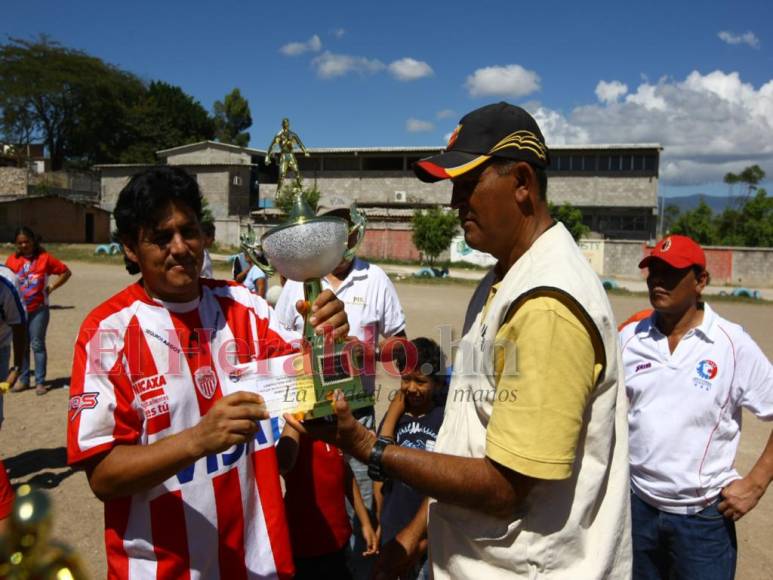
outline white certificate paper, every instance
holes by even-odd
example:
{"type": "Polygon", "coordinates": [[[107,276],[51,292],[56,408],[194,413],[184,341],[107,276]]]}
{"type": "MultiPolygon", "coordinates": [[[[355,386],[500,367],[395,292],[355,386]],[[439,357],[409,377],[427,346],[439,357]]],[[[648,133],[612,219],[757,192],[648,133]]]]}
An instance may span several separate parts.
{"type": "Polygon", "coordinates": [[[300,416],[313,408],[316,399],[313,379],[308,371],[310,363],[308,354],[296,353],[290,355],[235,365],[228,376],[226,394],[241,391],[256,393],[263,397],[269,413],[271,417],[281,417],[285,412],[300,416]]]}

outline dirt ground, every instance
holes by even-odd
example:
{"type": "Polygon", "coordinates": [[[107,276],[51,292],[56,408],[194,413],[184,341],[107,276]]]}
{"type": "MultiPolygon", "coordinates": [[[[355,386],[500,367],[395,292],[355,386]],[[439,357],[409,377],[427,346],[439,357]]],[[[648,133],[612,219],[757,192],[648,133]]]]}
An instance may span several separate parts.
{"type": "MultiPolygon", "coordinates": [[[[105,577],[102,507],[92,494],[82,473],[73,471],[66,466],[66,413],[68,394],[64,385],[68,385],[73,345],[80,323],[90,309],[129,283],[131,279],[121,266],[74,262],[70,264],[73,274],[71,281],[52,296],[52,314],[48,337],[49,364],[48,377],[59,387],[40,398],[31,391],[7,396],[5,400],[5,422],[0,433],[0,452],[14,487],[27,481],[49,490],[55,506],[54,536],[78,548],[94,578],[105,577]]],[[[450,327],[458,337],[467,301],[473,290],[473,286],[450,284],[416,284],[400,282],[397,287],[407,318],[409,337],[428,336],[439,340],[440,326],[450,327]]],[[[737,577],[743,579],[769,578],[773,565],[773,554],[769,549],[773,536],[773,493],[769,493],[752,513],[738,523],[740,557],[737,577]]],[[[719,302],[715,307],[722,315],[744,325],[769,357],[773,356],[773,306],[719,302]]],[[[764,447],[771,427],[750,416],[746,418],[737,464],[741,474],[748,471],[764,447]]],[[[631,313],[647,306],[645,298],[613,296],[612,302],[617,320],[623,320],[631,313]]],[[[377,409],[380,415],[388,405],[385,393],[396,385],[394,380],[382,376],[383,391],[377,409]]]]}

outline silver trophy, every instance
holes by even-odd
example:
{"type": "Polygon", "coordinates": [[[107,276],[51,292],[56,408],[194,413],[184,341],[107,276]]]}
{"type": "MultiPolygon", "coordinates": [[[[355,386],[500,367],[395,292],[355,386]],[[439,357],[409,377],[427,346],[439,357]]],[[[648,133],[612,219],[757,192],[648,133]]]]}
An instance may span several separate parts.
{"type": "MultiPolygon", "coordinates": [[[[241,237],[241,248],[258,267],[273,269],[286,278],[303,283],[305,300],[308,306],[314,302],[321,291],[321,278],[333,271],[344,259],[352,259],[364,236],[366,219],[353,203],[349,221],[335,216],[317,216],[302,195],[300,174],[297,174],[293,191],[294,197],[293,206],[285,222],[267,231],[259,240],[251,226],[241,237]]],[[[344,348],[344,342],[338,342],[331,347],[324,344],[324,337],[316,335],[309,321],[311,314],[307,307],[304,325],[304,337],[311,348],[311,366],[315,388],[316,404],[306,415],[307,420],[332,414],[331,402],[334,389],[343,390],[353,409],[373,405],[372,398],[364,393],[357,370],[362,368],[360,360],[354,360],[360,349],[344,348]]]]}

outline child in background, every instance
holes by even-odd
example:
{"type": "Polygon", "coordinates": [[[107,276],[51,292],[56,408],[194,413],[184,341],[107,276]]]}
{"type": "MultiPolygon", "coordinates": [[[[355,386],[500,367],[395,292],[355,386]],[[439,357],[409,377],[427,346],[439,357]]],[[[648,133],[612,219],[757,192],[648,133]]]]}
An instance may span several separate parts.
{"type": "MultiPolygon", "coordinates": [[[[379,436],[392,438],[397,445],[432,451],[444,416],[444,399],[447,375],[446,358],[440,346],[430,339],[421,337],[409,342],[395,353],[396,364],[401,374],[401,385],[390,405],[379,428],[379,436]]],[[[374,482],[374,496],[382,546],[390,541],[413,519],[425,497],[400,480],[388,480],[384,482],[374,482]]],[[[417,577],[426,560],[424,553],[416,569],[417,577]]]]}
{"type": "Polygon", "coordinates": [[[286,489],[285,507],[296,571],[295,580],[329,578],[346,580],[352,578],[347,566],[346,549],[352,530],[345,506],[346,497],[352,503],[360,523],[367,548],[363,556],[377,555],[379,542],[355,479],[340,449],[320,441],[313,441],[286,424],[276,448],[280,474],[284,477],[286,489]]]}

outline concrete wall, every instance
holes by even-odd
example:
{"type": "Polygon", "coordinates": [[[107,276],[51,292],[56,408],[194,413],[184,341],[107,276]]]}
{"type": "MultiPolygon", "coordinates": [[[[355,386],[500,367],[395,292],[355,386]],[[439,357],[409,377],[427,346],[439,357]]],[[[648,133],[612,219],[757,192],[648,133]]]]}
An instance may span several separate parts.
{"type": "Polygon", "coordinates": [[[241,220],[238,218],[229,218],[215,219],[215,225],[216,229],[215,240],[220,244],[234,247],[238,247],[240,242],[240,234],[242,229],[241,220]]]}
{"type": "Polygon", "coordinates": [[[570,176],[550,175],[548,183],[548,199],[553,202],[559,204],[567,202],[576,206],[637,207],[657,208],[658,179],[654,177],[642,177],[570,176]]]}
{"type": "MultiPolygon", "coordinates": [[[[772,288],[773,284],[773,248],[746,248],[713,246],[704,248],[707,262],[707,268],[711,274],[713,284],[772,288]]],[[[645,274],[637,267],[640,260],[649,253],[650,247],[645,243],[639,241],[621,240],[582,240],[580,246],[600,276],[634,279],[643,279],[645,274]],[[598,264],[603,264],[603,269],[599,268],[598,264]]]]}
{"type": "MultiPolygon", "coordinates": [[[[451,199],[451,184],[447,181],[432,184],[421,182],[411,173],[399,171],[370,171],[366,172],[340,171],[308,171],[303,173],[304,183],[308,188],[315,183],[321,194],[321,200],[333,197],[339,197],[365,204],[395,204],[395,192],[402,191],[407,194],[407,203],[420,203],[449,204],[451,199]]],[[[260,195],[262,199],[274,199],[277,184],[260,184],[260,195]]]]}
{"type": "MultiPolygon", "coordinates": [[[[211,211],[216,219],[222,219],[232,216],[247,215],[249,211],[249,190],[251,166],[247,165],[239,166],[203,165],[184,167],[196,179],[203,196],[207,199],[211,211]],[[238,176],[238,180],[233,179],[238,176]]],[[[112,212],[120,192],[126,185],[133,175],[149,166],[113,166],[101,168],[101,207],[112,212]]]]}
{"type": "Polygon", "coordinates": [[[409,224],[398,228],[397,224],[386,226],[385,224],[368,224],[365,236],[358,252],[362,257],[378,260],[420,260],[420,253],[413,244],[412,237],[412,230],[409,224]]]}
{"type": "Polygon", "coordinates": [[[14,197],[27,195],[28,179],[28,173],[26,168],[6,167],[0,167],[0,197],[14,197]]]}
{"type": "Polygon", "coordinates": [[[45,242],[86,243],[86,214],[92,214],[94,221],[94,243],[105,243],[110,241],[110,217],[108,213],[99,209],[70,202],[60,198],[40,198],[24,199],[0,204],[0,242],[12,242],[15,229],[24,224],[43,237],[45,242]]]}
{"type": "MultiPolygon", "coordinates": [[[[422,203],[449,204],[451,199],[451,182],[445,181],[430,184],[419,181],[412,172],[390,171],[369,171],[365,172],[343,171],[307,171],[302,174],[307,187],[315,183],[322,197],[343,197],[364,204],[395,204],[395,191],[402,191],[406,193],[408,203],[422,203]]],[[[549,177],[548,198],[556,204],[569,203],[576,206],[633,208],[657,208],[658,179],[654,177],[595,177],[554,175],[549,177]]],[[[274,199],[276,184],[260,184],[260,197],[274,199]]]]}

